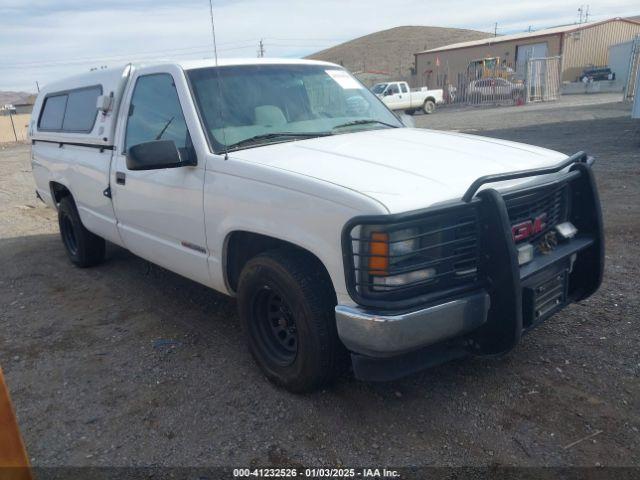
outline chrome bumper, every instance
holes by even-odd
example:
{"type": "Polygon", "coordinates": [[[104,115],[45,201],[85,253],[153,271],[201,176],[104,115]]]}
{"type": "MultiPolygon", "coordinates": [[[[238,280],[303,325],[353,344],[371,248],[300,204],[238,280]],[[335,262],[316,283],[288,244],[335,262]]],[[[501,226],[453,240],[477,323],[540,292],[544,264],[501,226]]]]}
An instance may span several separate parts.
{"type": "Polygon", "coordinates": [[[335,309],[337,326],[339,337],[348,349],[354,352],[375,357],[384,357],[396,355],[443,341],[474,330],[486,322],[490,303],[489,295],[483,291],[462,298],[414,311],[398,314],[374,314],[360,308],[337,305],[335,309]]]}

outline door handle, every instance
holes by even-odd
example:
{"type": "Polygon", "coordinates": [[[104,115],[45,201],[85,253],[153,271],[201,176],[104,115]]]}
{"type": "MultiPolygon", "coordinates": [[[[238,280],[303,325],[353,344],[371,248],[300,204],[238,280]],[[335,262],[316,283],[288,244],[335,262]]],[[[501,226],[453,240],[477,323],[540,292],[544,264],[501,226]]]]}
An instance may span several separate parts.
{"type": "Polygon", "coordinates": [[[126,176],[124,172],[116,172],[116,183],[120,185],[125,185],[126,181],[126,176]]]}

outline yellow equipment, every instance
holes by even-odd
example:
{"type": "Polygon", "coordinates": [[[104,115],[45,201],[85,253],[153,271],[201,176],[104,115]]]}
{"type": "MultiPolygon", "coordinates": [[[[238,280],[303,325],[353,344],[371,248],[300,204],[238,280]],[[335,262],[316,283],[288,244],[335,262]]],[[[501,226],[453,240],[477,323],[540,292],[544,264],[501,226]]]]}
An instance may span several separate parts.
{"type": "Polygon", "coordinates": [[[500,57],[489,57],[487,58],[477,59],[470,62],[468,66],[468,75],[470,79],[478,80],[484,78],[500,78],[509,79],[513,74],[513,70],[506,65],[506,62],[502,62],[500,57]]]}
{"type": "Polygon", "coordinates": [[[17,423],[2,370],[0,367],[0,480],[32,480],[32,476],[25,448],[17,423]]]}

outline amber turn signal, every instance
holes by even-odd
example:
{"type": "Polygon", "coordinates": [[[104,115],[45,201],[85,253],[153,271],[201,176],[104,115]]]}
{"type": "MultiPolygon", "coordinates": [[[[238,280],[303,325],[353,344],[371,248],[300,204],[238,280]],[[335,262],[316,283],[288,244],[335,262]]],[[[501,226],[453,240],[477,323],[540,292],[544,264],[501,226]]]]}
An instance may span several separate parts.
{"type": "Polygon", "coordinates": [[[389,261],[389,237],[387,233],[377,232],[373,232],[371,235],[369,265],[369,273],[375,275],[385,275],[388,273],[389,261]]]}

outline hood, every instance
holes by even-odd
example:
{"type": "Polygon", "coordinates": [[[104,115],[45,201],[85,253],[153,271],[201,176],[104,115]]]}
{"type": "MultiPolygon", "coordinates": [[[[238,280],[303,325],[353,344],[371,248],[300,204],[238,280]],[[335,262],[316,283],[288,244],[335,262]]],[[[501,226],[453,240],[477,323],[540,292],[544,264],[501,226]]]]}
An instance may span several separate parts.
{"type": "MultiPolygon", "coordinates": [[[[552,166],[567,158],[564,154],[533,146],[479,136],[421,129],[399,128],[374,130],[277,144],[238,151],[232,154],[233,158],[270,166],[328,182],[359,192],[376,200],[385,206],[390,213],[406,212],[461,198],[472,182],[482,176],[552,166]]],[[[493,187],[501,190],[540,181],[540,177],[503,182],[493,187]]]]}

